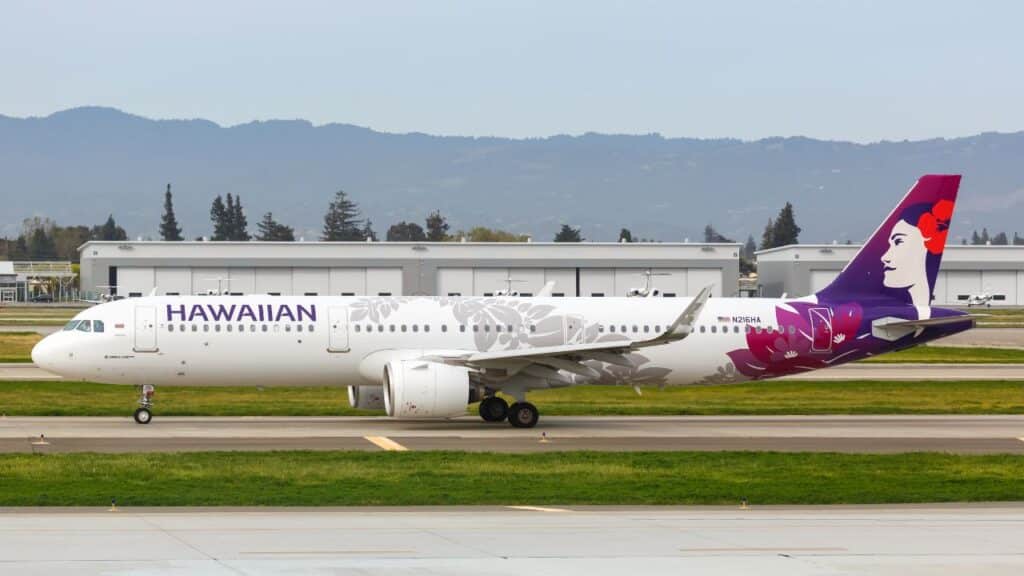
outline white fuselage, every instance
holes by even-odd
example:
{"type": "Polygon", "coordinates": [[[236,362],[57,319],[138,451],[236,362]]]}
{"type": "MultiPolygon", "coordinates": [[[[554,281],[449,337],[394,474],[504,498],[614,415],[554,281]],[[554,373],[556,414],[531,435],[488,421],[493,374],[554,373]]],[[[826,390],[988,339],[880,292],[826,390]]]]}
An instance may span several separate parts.
{"type": "MultiPolygon", "coordinates": [[[[433,352],[492,352],[591,342],[649,340],[668,327],[691,302],[691,298],[576,298],[294,297],[252,295],[231,297],[175,296],[136,298],[102,304],[79,313],[67,329],[47,337],[33,352],[34,362],[65,377],[106,383],[207,386],[243,385],[260,386],[342,386],[380,383],[384,365],[388,360],[428,356],[433,352]],[[73,324],[92,320],[88,333],[73,324]],[[102,322],[103,333],[91,331],[96,320],[102,322]]],[[[689,336],[679,341],[643,348],[632,354],[636,369],[601,363],[601,377],[580,383],[594,383],[683,385],[704,382],[732,366],[727,352],[745,347],[747,330],[776,329],[775,308],[781,301],[772,299],[711,298],[702,309],[689,336]]],[[[744,380],[741,375],[729,374],[730,380],[744,380]]]]}

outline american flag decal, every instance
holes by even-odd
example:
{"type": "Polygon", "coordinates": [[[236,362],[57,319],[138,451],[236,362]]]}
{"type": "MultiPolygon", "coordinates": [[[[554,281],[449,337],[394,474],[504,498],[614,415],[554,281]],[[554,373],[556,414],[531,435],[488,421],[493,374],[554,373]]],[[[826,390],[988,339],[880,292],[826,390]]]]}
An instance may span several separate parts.
{"type": "Polygon", "coordinates": [[[117,323],[116,325],[115,323],[115,328],[119,329],[123,329],[124,328],[124,324],[122,323],[117,323]]]}
{"type": "Polygon", "coordinates": [[[728,316],[718,316],[717,318],[718,322],[731,322],[731,318],[728,316]]]}

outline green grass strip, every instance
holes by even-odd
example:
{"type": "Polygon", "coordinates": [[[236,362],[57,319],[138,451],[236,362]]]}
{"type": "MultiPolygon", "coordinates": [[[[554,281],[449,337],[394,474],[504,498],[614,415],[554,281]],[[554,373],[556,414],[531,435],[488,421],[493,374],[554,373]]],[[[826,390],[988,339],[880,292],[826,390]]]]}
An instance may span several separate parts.
{"type": "Polygon", "coordinates": [[[969,347],[917,346],[903,351],[892,352],[864,360],[861,362],[874,363],[926,363],[951,364],[1024,363],[1024,349],[1002,348],[969,347]]]}
{"type": "Polygon", "coordinates": [[[300,452],[238,453],[0,455],[0,506],[103,506],[113,498],[122,506],[249,506],[607,504],[737,504],[745,496],[753,504],[855,504],[1024,500],[1024,457],[1007,455],[956,455],[929,453],[882,455],[728,452],[720,453],[681,452],[637,453],[575,452],[552,454],[510,454],[447,452],[375,453],[349,452],[300,452]]]}
{"type": "MultiPolygon", "coordinates": [[[[807,414],[1024,414],[1024,381],[765,381],[745,384],[657,389],[644,387],[640,397],[628,386],[587,386],[530,392],[529,399],[546,415],[780,415],[807,414]]],[[[378,415],[383,412],[357,411],[348,407],[345,388],[161,387],[157,390],[155,409],[156,416],[289,416],[378,415]]],[[[10,416],[128,416],[135,408],[136,393],[133,387],[79,382],[18,382],[0,382],[0,412],[10,416]]]]}

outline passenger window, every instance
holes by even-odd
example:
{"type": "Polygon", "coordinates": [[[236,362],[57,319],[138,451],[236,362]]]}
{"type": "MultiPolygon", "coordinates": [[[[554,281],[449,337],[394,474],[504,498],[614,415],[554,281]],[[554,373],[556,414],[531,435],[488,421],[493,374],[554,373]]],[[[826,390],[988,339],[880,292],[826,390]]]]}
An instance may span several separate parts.
{"type": "Polygon", "coordinates": [[[479,325],[474,324],[472,327],[474,333],[475,332],[479,332],[479,325]]]}
{"type": "Polygon", "coordinates": [[[314,332],[315,328],[315,326],[314,324],[310,324],[308,327],[308,332],[314,332]]]}
{"type": "Polygon", "coordinates": [[[361,329],[360,325],[356,324],[354,328],[355,328],[355,332],[357,332],[357,333],[361,331],[361,329]]]}
{"type": "Polygon", "coordinates": [[[627,327],[626,325],[622,325],[621,324],[620,329],[622,333],[626,333],[627,331],[627,327]]]}
{"type": "Polygon", "coordinates": [[[179,327],[179,331],[182,332],[186,332],[186,325],[184,324],[180,324],[179,327]]]}
{"type": "Polygon", "coordinates": [[[466,330],[466,326],[464,325],[460,325],[460,332],[465,332],[466,330]]]}
{"type": "Polygon", "coordinates": [[[791,325],[788,327],[788,331],[790,335],[794,335],[796,332],[795,326],[791,325]]]}
{"type": "Polygon", "coordinates": [[[287,324],[284,325],[285,331],[286,332],[291,332],[291,325],[287,324]]]}
{"type": "Polygon", "coordinates": [[[226,329],[228,332],[232,332],[233,330],[233,325],[229,324],[226,325],[226,329]]]}
{"type": "Polygon", "coordinates": [[[257,329],[257,327],[255,324],[251,324],[250,327],[250,332],[254,333],[257,329]]]}
{"type": "Polygon", "coordinates": [[[194,332],[198,332],[198,325],[193,324],[192,326],[191,324],[191,331],[194,332]]]}
{"type": "Polygon", "coordinates": [[[418,332],[418,326],[417,324],[413,324],[412,327],[412,331],[414,332],[418,332]]]}
{"type": "Polygon", "coordinates": [[[495,331],[497,332],[501,332],[502,330],[502,325],[495,325],[495,331]]]}
{"type": "Polygon", "coordinates": [[[704,325],[701,325],[700,328],[700,333],[705,333],[706,329],[704,325]]]}
{"type": "Polygon", "coordinates": [[[633,333],[637,333],[638,331],[638,327],[637,325],[633,325],[632,327],[632,331],[633,333]]]}
{"type": "Polygon", "coordinates": [[[531,333],[535,333],[536,331],[536,327],[535,325],[531,325],[529,329],[531,333]]]}
{"type": "Polygon", "coordinates": [[[242,333],[243,332],[245,331],[245,325],[243,324],[239,324],[238,327],[238,332],[242,333]]]}
{"type": "Polygon", "coordinates": [[[302,332],[303,330],[303,325],[299,324],[297,324],[296,327],[296,331],[298,332],[302,332]]]}
{"type": "MultiPolygon", "coordinates": [[[[78,329],[81,331],[89,331],[88,327],[84,330],[81,328],[88,323],[84,322],[80,324],[78,329]]],[[[174,330],[174,325],[172,324],[168,324],[167,326],[168,332],[173,332],[174,330]]]]}
{"type": "Polygon", "coordinates": [[[643,331],[644,333],[648,333],[650,330],[650,326],[648,325],[644,325],[643,327],[643,331]]]}
{"type": "Polygon", "coordinates": [[[264,332],[268,332],[269,328],[270,327],[266,324],[262,324],[261,327],[261,331],[264,332]]]}
{"type": "Polygon", "coordinates": [[[425,324],[423,328],[424,330],[424,332],[430,332],[430,326],[429,324],[425,324]]]}
{"type": "Polygon", "coordinates": [[[613,325],[609,325],[609,331],[612,333],[616,332],[616,330],[615,325],[611,324],[613,325]]]}
{"type": "Polygon", "coordinates": [[[712,333],[717,333],[717,325],[712,325],[710,328],[712,333]]]}
{"type": "Polygon", "coordinates": [[[219,333],[220,331],[221,333],[221,325],[217,324],[215,325],[214,326],[214,331],[219,333]]]}
{"type": "Polygon", "coordinates": [[[490,328],[491,328],[489,324],[485,324],[484,327],[484,331],[486,332],[490,332],[490,328]]]}
{"type": "Polygon", "coordinates": [[[734,329],[733,332],[735,333],[739,333],[739,327],[738,325],[734,325],[734,329]]]}
{"type": "Polygon", "coordinates": [[[605,329],[603,325],[602,324],[598,324],[598,329],[599,333],[604,333],[605,329]]]}
{"type": "Polygon", "coordinates": [[[659,333],[661,332],[661,328],[660,325],[655,325],[654,329],[655,331],[655,332],[659,333]]]}
{"type": "Polygon", "coordinates": [[[513,325],[509,324],[508,326],[507,324],[507,330],[508,332],[512,332],[513,330],[513,325]]]}
{"type": "Polygon", "coordinates": [[[407,325],[403,324],[402,326],[401,324],[401,332],[407,332],[407,325]]]}
{"type": "Polygon", "coordinates": [[[442,324],[441,327],[441,331],[443,332],[447,332],[447,326],[446,324],[442,324]]]}
{"type": "Polygon", "coordinates": [[[105,329],[103,321],[97,320],[93,320],[93,333],[104,333],[105,329]]]}
{"type": "Polygon", "coordinates": [[[389,332],[395,332],[396,328],[397,327],[393,324],[390,324],[389,327],[389,332]]]}
{"type": "Polygon", "coordinates": [[[208,324],[204,324],[203,327],[203,332],[209,332],[209,326],[208,324]]]}

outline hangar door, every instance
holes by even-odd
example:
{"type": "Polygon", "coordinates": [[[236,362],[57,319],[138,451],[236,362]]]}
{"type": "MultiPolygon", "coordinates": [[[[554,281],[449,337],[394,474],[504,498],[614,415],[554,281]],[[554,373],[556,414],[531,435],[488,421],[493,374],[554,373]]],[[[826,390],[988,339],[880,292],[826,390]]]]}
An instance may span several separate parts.
{"type": "Polygon", "coordinates": [[[810,294],[813,294],[827,287],[838,275],[840,271],[832,270],[811,270],[810,277],[810,294]]]}

